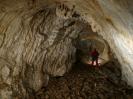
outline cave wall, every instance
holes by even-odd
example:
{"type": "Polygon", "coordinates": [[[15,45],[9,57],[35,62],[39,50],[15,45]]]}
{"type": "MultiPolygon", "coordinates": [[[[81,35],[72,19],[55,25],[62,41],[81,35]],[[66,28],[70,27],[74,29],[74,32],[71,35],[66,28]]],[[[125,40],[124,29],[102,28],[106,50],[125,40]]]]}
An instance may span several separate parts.
{"type": "Polygon", "coordinates": [[[105,0],[69,0],[58,0],[62,3],[63,3],[69,7],[72,8],[73,5],[76,5],[74,11],[75,11],[80,14],[80,15],[82,19],[90,24],[93,31],[94,32],[96,32],[104,38],[108,43],[111,49],[118,59],[122,66],[121,67],[123,76],[123,80],[127,81],[129,85],[133,86],[133,78],[132,80],[133,74],[133,64],[132,60],[133,56],[133,38],[132,34],[133,30],[132,28],[133,22],[133,17],[132,8],[133,4],[132,0],[107,0],[109,1],[105,0]]]}
{"type": "Polygon", "coordinates": [[[48,8],[46,7],[42,9],[39,9],[35,12],[31,10],[28,10],[32,12],[27,13],[26,11],[18,9],[19,10],[6,11],[1,13],[0,22],[0,87],[0,98],[4,99],[13,98],[30,98],[34,97],[35,92],[36,92],[42,87],[46,86],[48,83],[49,77],[54,76],[63,76],[64,72],[68,72],[72,65],[75,61],[75,55],[76,49],[74,45],[76,41],[76,39],[78,35],[82,29],[82,26],[77,23],[79,22],[77,22],[71,18],[62,18],[56,15],[56,7],[52,7],[48,8]]]}
{"type": "Polygon", "coordinates": [[[99,64],[102,65],[103,65],[113,59],[114,59],[113,53],[112,53],[108,44],[103,38],[102,36],[98,35],[98,33],[97,32],[93,32],[90,26],[90,25],[84,23],[84,29],[83,27],[84,32],[83,30],[79,35],[80,35],[77,43],[77,47],[78,51],[79,51],[83,54],[81,55],[79,55],[81,59],[82,62],[86,64],[91,64],[92,59],[91,58],[90,52],[95,48],[97,49],[100,54],[99,57],[99,64]]]}
{"type": "Polygon", "coordinates": [[[103,10],[103,20],[97,20],[97,21],[100,26],[100,27],[102,30],[102,31],[98,33],[103,36],[103,38],[107,41],[117,57],[119,61],[122,65],[122,69],[123,79],[127,81],[129,85],[131,85],[133,86],[132,72],[133,68],[132,66],[133,66],[132,58],[133,56],[132,51],[133,53],[133,42],[132,37],[133,39],[132,32],[132,14],[130,13],[130,9],[126,9],[125,6],[125,2],[127,1],[119,1],[118,4],[115,0],[113,1],[109,1],[101,0],[99,3],[99,4],[103,10]]]}
{"type": "MultiPolygon", "coordinates": [[[[110,17],[111,18],[106,17],[106,21],[107,21],[109,25],[107,26],[103,25],[104,31],[111,35],[109,36],[108,34],[106,37],[108,36],[110,38],[106,38],[109,40],[107,40],[114,51],[117,57],[122,65],[122,69],[123,79],[127,81],[128,83],[129,84],[133,86],[132,71],[133,73],[133,64],[132,60],[133,56],[133,40],[132,31],[133,33],[132,24],[133,20],[132,19],[132,15],[131,10],[133,10],[129,7],[133,4],[133,2],[130,1],[132,0],[122,1],[120,4],[120,0],[117,4],[115,0],[112,2],[107,2],[109,5],[109,3],[114,7],[111,7],[116,9],[111,9],[110,10],[110,6],[105,7],[105,8],[103,6],[103,9],[106,9],[104,12],[106,15],[110,17]],[[115,13],[113,14],[111,16],[111,13],[115,13]],[[113,43],[113,44],[110,43],[114,42],[113,43]],[[127,8],[128,7],[130,8],[127,8]]],[[[105,3],[101,2],[101,5],[105,5],[106,1],[105,3]]]]}
{"type": "MultiPolygon", "coordinates": [[[[76,10],[79,14],[80,12],[81,17],[88,22],[91,26],[93,31],[96,32],[104,38],[108,43],[111,49],[118,59],[122,66],[121,67],[123,76],[123,80],[127,81],[129,85],[133,86],[133,78],[132,80],[133,74],[133,64],[132,60],[133,56],[133,38],[132,34],[133,30],[132,27],[133,23],[132,8],[133,2],[130,0],[108,0],[84,0],[83,2],[80,0],[74,1],[76,0],[72,0],[71,3],[71,5],[76,5],[75,11],[76,10]]],[[[70,6],[69,2],[71,2],[68,0],[68,2],[66,2],[66,5],[70,6]]]]}
{"type": "Polygon", "coordinates": [[[133,66],[133,46],[132,25],[133,21],[132,12],[132,8],[133,2],[130,0],[83,0],[18,0],[0,0],[0,87],[0,98],[18,97],[22,98],[22,96],[28,96],[33,93],[46,84],[49,78],[49,75],[54,76],[58,75],[61,76],[67,71],[68,71],[74,61],[74,54],[76,49],[73,45],[73,42],[78,35],[81,30],[81,26],[74,25],[76,24],[71,21],[72,16],[79,16],[78,20],[81,20],[91,25],[92,30],[102,36],[108,43],[110,47],[115,54],[122,65],[123,79],[133,86],[133,70],[132,72],[133,66]],[[50,9],[55,7],[57,5],[57,9],[50,9]],[[77,12],[79,14],[73,14],[77,12]]]}

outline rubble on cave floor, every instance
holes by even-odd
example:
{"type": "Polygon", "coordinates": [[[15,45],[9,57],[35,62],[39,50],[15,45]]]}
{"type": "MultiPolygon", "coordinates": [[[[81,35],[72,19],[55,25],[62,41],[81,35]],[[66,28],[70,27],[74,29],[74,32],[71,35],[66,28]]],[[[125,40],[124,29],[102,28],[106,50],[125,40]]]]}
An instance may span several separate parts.
{"type": "Polygon", "coordinates": [[[94,67],[87,65],[79,63],[78,63],[74,66],[70,72],[65,74],[64,77],[51,78],[47,87],[48,88],[43,88],[37,93],[36,98],[39,99],[133,99],[133,88],[132,88],[125,83],[125,82],[121,80],[121,73],[119,64],[117,64],[113,62],[110,62],[101,67],[94,67]]]}

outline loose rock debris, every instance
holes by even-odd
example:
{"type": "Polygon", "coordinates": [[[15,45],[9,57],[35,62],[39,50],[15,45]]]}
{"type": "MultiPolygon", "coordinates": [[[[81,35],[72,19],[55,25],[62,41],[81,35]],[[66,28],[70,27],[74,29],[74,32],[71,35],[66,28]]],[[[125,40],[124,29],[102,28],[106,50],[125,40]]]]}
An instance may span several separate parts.
{"type": "Polygon", "coordinates": [[[133,89],[132,87],[127,85],[126,82],[122,81],[121,78],[121,71],[118,65],[120,65],[113,62],[110,62],[100,67],[94,67],[80,63],[75,64],[75,65],[70,72],[66,73],[63,77],[59,77],[51,78],[47,87],[46,88],[42,88],[36,95],[36,98],[39,99],[133,99],[133,89]]]}

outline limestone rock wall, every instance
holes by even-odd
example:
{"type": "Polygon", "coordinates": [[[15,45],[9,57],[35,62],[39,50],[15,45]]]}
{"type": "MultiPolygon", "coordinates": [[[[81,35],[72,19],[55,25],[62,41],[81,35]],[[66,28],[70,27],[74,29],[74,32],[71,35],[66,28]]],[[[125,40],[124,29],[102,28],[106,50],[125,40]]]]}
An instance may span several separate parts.
{"type": "Polygon", "coordinates": [[[133,4],[132,0],[83,0],[85,1],[79,0],[66,0],[68,1],[64,3],[69,6],[72,5],[76,5],[75,10],[76,11],[80,14],[83,19],[91,25],[93,31],[96,32],[104,38],[108,43],[111,49],[118,59],[122,66],[121,66],[123,77],[124,80],[128,82],[129,85],[133,86],[133,78],[132,80],[133,74],[133,60],[132,62],[133,54],[133,37],[132,35],[133,31],[132,27],[133,19],[132,8],[133,4]]]}
{"type": "Polygon", "coordinates": [[[33,93],[42,87],[42,85],[46,85],[49,78],[49,75],[54,76],[59,75],[59,76],[63,75],[67,71],[68,71],[74,61],[75,48],[73,45],[73,43],[78,34],[81,30],[81,26],[75,24],[74,20],[81,20],[91,25],[92,30],[102,36],[108,43],[110,47],[115,54],[122,65],[123,77],[129,84],[133,86],[133,60],[133,40],[132,31],[133,33],[132,25],[133,21],[132,12],[132,7],[133,3],[132,0],[70,0],[11,0],[0,0],[0,98],[5,99],[11,97],[19,97],[21,98],[27,96],[27,97],[31,94],[30,99],[33,93]],[[56,5],[58,8],[52,10],[56,5]]]}
{"type": "Polygon", "coordinates": [[[77,22],[71,18],[67,18],[65,19],[57,16],[56,12],[56,8],[53,7],[47,8],[37,10],[36,12],[32,11],[28,13],[24,11],[20,11],[20,9],[16,11],[12,11],[6,12],[1,13],[0,22],[0,98],[4,99],[15,98],[23,98],[21,99],[27,98],[31,99],[34,95],[36,91],[37,91],[42,87],[47,85],[48,84],[49,76],[63,76],[64,73],[70,71],[68,70],[72,67],[71,66],[75,61],[75,55],[76,49],[74,46],[77,37],[80,31],[82,30],[81,25],[77,24],[77,22]]]}
{"type": "Polygon", "coordinates": [[[90,24],[92,28],[93,31],[96,32],[104,38],[108,43],[110,47],[115,54],[118,59],[122,65],[121,70],[122,68],[123,78],[123,79],[127,81],[129,85],[132,85],[133,87],[132,71],[133,73],[133,61],[132,63],[133,54],[132,56],[133,50],[133,42],[132,37],[133,39],[132,32],[133,32],[132,25],[133,22],[132,9],[133,2],[130,0],[118,0],[120,1],[113,0],[109,1],[105,0],[83,0],[85,1],[77,0],[66,0],[65,2],[61,1],[59,2],[63,3],[69,7],[72,8],[73,5],[75,5],[75,7],[73,11],[75,11],[80,14],[80,17],[90,24]]]}

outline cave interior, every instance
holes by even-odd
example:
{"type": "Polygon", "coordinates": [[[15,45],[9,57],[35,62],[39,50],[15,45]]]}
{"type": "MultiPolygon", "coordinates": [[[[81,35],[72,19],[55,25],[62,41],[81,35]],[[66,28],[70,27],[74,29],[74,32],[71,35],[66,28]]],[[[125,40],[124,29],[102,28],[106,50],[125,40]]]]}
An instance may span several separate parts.
{"type": "Polygon", "coordinates": [[[133,8],[133,4],[132,0],[3,0],[5,1],[0,0],[0,99],[132,99],[133,95],[133,49],[133,8]],[[91,63],[92,59],[90,53],[95,47],[100,54],[98,58],[99,66],[92,66],[91,63]]]}

